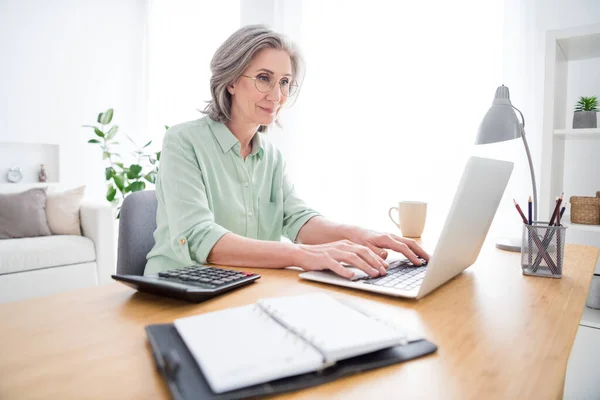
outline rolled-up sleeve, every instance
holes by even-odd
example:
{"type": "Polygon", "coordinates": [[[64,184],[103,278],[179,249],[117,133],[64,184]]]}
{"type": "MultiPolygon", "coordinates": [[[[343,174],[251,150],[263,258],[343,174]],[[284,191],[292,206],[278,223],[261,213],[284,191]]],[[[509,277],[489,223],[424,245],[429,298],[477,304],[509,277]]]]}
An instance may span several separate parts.
{"type": "Polygon", "coordinates": [[[297,196],[295,188],[288,175],[285,162],[283,162],[282,171],[282,182],[283,204],[284,219],[283,224],[283,234],[289,239],[295,243],[300,230],[310,219],[321,214],[307,206],[305,202],[297,196]]]}
{"type": "Polygon", "coordinates": [[[159,178],[157,189],[164,203],[169,228],[170,242],[174,249],[186,243],[191,259],[199,263],[206,263],[209,253],[218,240],[230,231],[215,222],[214,214],[209,207],[206,191],[202,176],[202,171],[192,144],[188,142],[185,138],[175,132],[165,135],[161,156],[159,178]]]}

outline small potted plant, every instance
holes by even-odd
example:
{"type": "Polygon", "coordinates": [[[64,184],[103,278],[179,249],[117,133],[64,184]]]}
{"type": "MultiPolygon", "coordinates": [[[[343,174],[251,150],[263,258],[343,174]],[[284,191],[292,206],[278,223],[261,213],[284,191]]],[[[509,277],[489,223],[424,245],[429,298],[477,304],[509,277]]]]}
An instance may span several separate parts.
{"type": "Polygon", "coordinates": [[[582,96],[576,104],[574,112],[573,125],[573,129],[596,128],[597,126],[597,111],[598,101],[596,96],[588,97],[584,97],[582,96]]]}

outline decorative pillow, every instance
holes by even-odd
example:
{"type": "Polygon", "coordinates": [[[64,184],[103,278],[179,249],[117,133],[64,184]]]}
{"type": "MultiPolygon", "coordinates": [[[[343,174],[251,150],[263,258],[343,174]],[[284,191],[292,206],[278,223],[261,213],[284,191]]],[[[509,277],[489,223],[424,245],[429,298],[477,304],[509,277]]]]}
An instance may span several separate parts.
{"type": "Polygon", "coordinates": [[[46,188],[34,188],[20,193],[4,194],[0,194],[0,239],[46,236],[52,235],[47,222],[45,208],[47,196],[46,192],[46,188]]]}
{"type": "Polygon", "coordinates": [[[84,195],[86,186],[81,186],[74,189],[56,193],[48,193],[46,201],[46,215],[49,228],[53,235],[77,235],[81,236],[80,220],[79,213],[81,205],[84,195]]]}

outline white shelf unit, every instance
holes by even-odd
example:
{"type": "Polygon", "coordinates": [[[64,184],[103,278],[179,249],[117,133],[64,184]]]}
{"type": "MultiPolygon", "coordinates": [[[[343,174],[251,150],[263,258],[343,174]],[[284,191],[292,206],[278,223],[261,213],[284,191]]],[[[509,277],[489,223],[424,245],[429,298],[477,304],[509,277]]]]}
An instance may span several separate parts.
{"type": "Polygon", "coordinates": [[[588,140],[586,139],[595,140],[600,140],[600,128],[596,128],[594,129],[555,129],[554,132],[555,138],[566,140],[576,140],[581,139],[588,140]]]}
{"type": "Polygon", "coordinates": [[[58,144],[38,143],[12,142],[0,142],[0,185],[5,188],[20,185],[35,187],[35,184],[39,183],[38,175],[41,164],[44,164],[47,175],[47,180],[46,185],[51,184],[55,184],[59,182],[60,173],[59,169],[60,149],[58,144]],[[10,183],[7,179],[7,172],[12,167],[17,167],[21,169],[22,175],[22,180],[16,184],[10,183]]]}
{"type": "Polygon", "coordinates": [[[39,182],[35,182],[33,183],[0,183],[0,194],[15,193],[19,193],[34,188],[46,188],[48,193],[56,191],[67,190],[62,185],[56,182],[47,182],[43,183],[39,182]]]}
{"type": "MultiPolygon", "coordinates": [[[[600,96],[600,24],[594,24],[546,32],[544,94],[542,130],[542,160],[539,208],[541,216],[548,216],[554,207],[556,196],[565,193],[563,203],[567,208],[563,220],[570,228],[567,232],[567,242],[584,244],[600,247],[600,226],[594,225],[573,224],[569,223],[570,207],[569,200],[571,196],[594,196],[600,188],[600,128],[590,129],[571,129],[574,107],[580,96],[600,96]]],[[[600,273],[600,261],[596,267],[596,273],[600,273]]]]}
{"type": "Polygon", "coordinates": [[[561,218],[561,224],[565,226],[574,230],[585,232],[588,232],[600,234],[600,225],[577,224],[571,222],[571,221],[567,219],[563,220],[561,218]]]}

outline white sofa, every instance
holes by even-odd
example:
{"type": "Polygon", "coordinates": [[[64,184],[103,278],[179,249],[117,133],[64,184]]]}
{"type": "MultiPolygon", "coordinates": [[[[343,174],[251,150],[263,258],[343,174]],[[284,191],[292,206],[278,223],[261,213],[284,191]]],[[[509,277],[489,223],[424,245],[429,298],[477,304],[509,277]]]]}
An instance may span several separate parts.
{"type": "Polygon", "coordinates": [[[115,274],[116,248],[116,232],[113,208],[109,205],[83,204],[80,209],[80,220],[83,236],[57,235],[27,238],[0,240],[0,303],[57,293],[62,291],[88,287],[110,282],[111,274],[115,274]]]}

